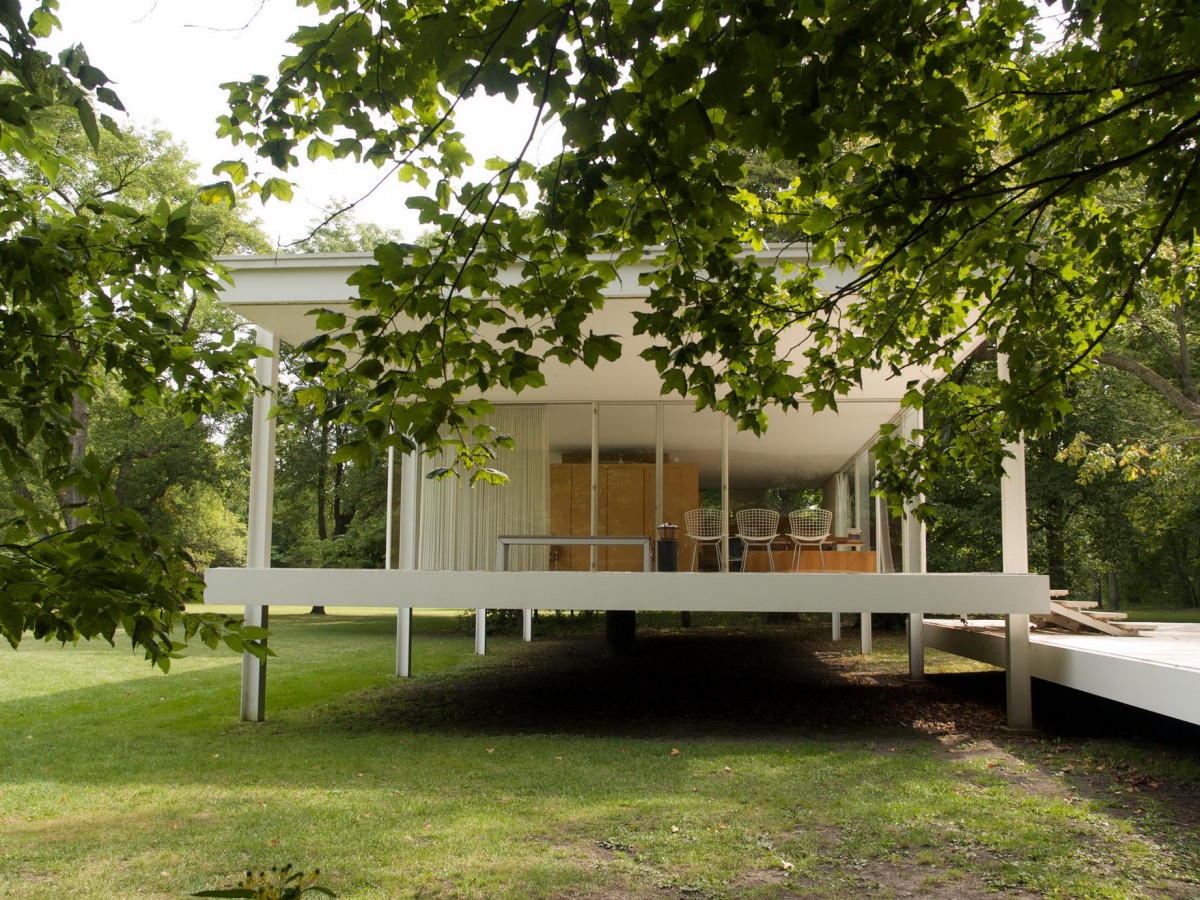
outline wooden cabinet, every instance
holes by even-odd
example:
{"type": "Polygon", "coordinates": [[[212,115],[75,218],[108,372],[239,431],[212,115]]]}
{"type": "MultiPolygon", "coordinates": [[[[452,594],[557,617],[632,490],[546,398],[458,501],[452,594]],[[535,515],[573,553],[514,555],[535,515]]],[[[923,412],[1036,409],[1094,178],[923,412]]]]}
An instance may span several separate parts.
{"type": "MultiPolygon", "coordinates": [[[[653,540],[656,535],[655,496],[655,465],[646,463],[604,463],[599,466],[599,493],[596,533],[615,535],[645,535],[653,540]]],[[[553,534],[591,535],[591,468],[589,464],[564,463],[550,465],[550,529],[553,534]]],[[[671,464],[663,465],[663,520],[679,524],[681,567],[690,561],[692,548],[682,529],[683,512],[699,506],[699,477],[697,464],[671,464]]],[[[640,571],[642,567],[641,549],[632,547],[598,547],[596,551],[599,571],[640,571]]],[[[589,571],[591,547],[554,547],[551,551],[551,569],[570,571],[589,571]]]]}
{"type": "MultiPolygon", "coordinates": [[[[826,548],[824,555],[826,569],[822,570],[820,554],[813,547],[806,547],[801,551],[798,572],[861,572],[874,573],[876,569],[876,551],[860,550],[837,550],[826,548]]],[[[775,572],[791,572],[796,562],[794,543],[785,545],[781,539],[773,545],[775,572]]],[[[769,572],[765,551],[757,547],[747,557],[745,570],[749,572],[769,572]]]]}

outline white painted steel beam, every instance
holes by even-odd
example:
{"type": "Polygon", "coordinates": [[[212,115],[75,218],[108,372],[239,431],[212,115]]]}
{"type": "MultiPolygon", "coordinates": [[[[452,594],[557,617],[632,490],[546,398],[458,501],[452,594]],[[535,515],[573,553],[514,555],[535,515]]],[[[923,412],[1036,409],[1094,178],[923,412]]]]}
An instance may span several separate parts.
{"type": "Polygon", "coordinates": [[[286,569],[264,570],[210,568],[206,574],[208,603],[304,606],[336,600],[338,605],[399,607],[419,598],[420,607],[461,609],[471,598],[487,596],[489,608],[526,609],[811,612],[872,612],[954,614],[1049,613],[1048,578],[1040,575],[964,574],[774,573],[713,573],[417,571],[370,569],[286,569]]]}
{"type": "MultiPolygon", "coordinates": [[[[270,413],[275,401],[274,391],[278,381],[279,361],[279,340],[267,330],[259,328],[256,337],[257,343],[271,352],[270,357],[259,357],[255,362],[255,377],[264,390],[253,399],[248,521],[247,567],[266,571],[270,566],[275,472],[275,450],[276,424],[270,413]]],[[[243,652],[240,714],[243,721],[263,721],[265,717],[266,663],[248,652],[243,652]]],[[[246,604],[244,619],[246,626],[268,628],[268,606],[261,604],[246,604]]]]}
{"type": "Polygon", "coordinates": [[[873,631],[872,614],[867,612],[860,612],[860,653],[864,656],[869,656],[873,651],[873,631]]]}
{"type": "MultiPolygon", "coordinates": [[[[1002,561],[1004,573],[1028,573],[1028,528],[1026,486],[1025,447],[1022,439],[1005,445],[1009,455],[1003,462],[1004,473],[1001,482],[1002,561]]],[[[1010,614],[1006,626],[1006,662],[1008,701],[1008,727],[1016,731],[1028,731],[1033,729],[1028,615],[1010,614]]],[[[1009,379],[1007,355],[999,354],[997,358],[998,375],[1003,380],[1009,379]]]]}
{"type": "Polygon", "coordinates": [[[924,613],[931,610],[921,610],[923,611],[909,613],[906,623],[906,634],[909,668],[909,679],[917,681],[924,679],[925,657],[924,650],[923,625],[924,613]]]}
{"type": "Polygon", "coordinates": [[[721,485],[720,490],[722,525],[721,552],[720,568],[723,573],[730,573],[730,539],[728,525],[731,513],[730,504],[730,474],[729,470],[730,456],[728,418],[722,414],[719,420],[721,429],[720,438],[720,457],[721,485]]]}
{"type": "MultiPolygon", "coordinates": [[[[402,455],[401,465],[400,525],[398,567],[406,572],[418,568],[419,530],[419,495],[421,484],[418,452],[414,450],[402,455]]],[[[409,601],[397,609],[396,652],[396,676],[401,677],[410,677],[412,673],[412,605],[409,601]]]]}

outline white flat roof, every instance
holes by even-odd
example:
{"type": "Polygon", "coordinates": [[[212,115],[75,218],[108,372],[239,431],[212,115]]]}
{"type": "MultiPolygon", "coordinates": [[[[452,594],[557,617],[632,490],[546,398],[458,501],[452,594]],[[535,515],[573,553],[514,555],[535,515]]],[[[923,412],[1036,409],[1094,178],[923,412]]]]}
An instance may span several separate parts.
{"type": "MultiPolygon", "coordinates": [[[[748,470],[771,471],[793,483],[820,484],[871,440],[881,425],[895,418],[909,383],[942,376],[931,368],[913,367],[898,374],[863,370],[861,387],[839,401],[839,412],[802,410],[772,414],[767,434],[758,442],[748,435],[736,435],[736,453],[748,470]]],[[[284,341],[295,345],[317,334],[313,308],[328,308],[348,312],[357,293],[346,281],[355,271],[374,260],[370,253],[228,256],[218,260],[230,271],[235,282],[224,290],[222,301],[245,319],[272,332],[284,341]]],[[[542,365],[547,385],[515,395],[504,390],[487,394],[493,403],[515,402],[536,404],[677,402],[690,408],[693,400],[660,393],[661,381],[653,365],[638,354],[650,344],[648,337],[632,335],[633,312],[643,304],[648,291],[637,277],[651,268],[650,260],[622,270],[621,277],[606,290],[606,305],[592,315],[587,326],[594,332],[619,335],[623,345],[622,358],[591,370],[580,364],[569,366],[551,358],[542,365]]],[[[700,418],[686,427],[678,417],[671,429],[673,440],[704,447],[712,455],[720,444],[700,418]]],[[[760,256],[802,264],[808,260],[805,251],[795,248],[774,248],[760,256]]],[[[798,366],[803,366],[807,332],[797,328],[787,356],[798,366]]],[[[845,284],[850,275],[829,270],[824,283],[831,288],[845,284]]],[[[610,430],[605,442],[620,447],[621,436],[610,430]]],[[[610,417],[609,429],[619,428],[610,417]]]]}

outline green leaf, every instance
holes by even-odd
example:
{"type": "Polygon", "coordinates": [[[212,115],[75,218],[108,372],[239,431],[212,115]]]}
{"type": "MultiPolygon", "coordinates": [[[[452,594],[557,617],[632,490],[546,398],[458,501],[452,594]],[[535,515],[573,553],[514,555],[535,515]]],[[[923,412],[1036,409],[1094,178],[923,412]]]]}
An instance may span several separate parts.
{"type": "Polygon", "coordinates": [[[100,145],[100,133],[94,111],[89,100],[85,97],[80,97],[75,102],[75,108],[84,131],[93,150],[98,150],[100,145]]]}
{"type": "Polygon", "coordinates": [[[160,229],[166,229],[170,222],[172,209],[165,199],[161,199],[155,206],[151,215],[151,220],[155,226],[160,229]]]}
{"type": "Polygon", "coordinates": [[[243,184],[249,176],[249,167],[245,162],[236,160],[222,161],[213,167],[213,173],[218,175],[223,174],[227,174],[232,182],[237,185],[243,184]]]}
{"type": "Polygon", "coordinates": [[[334,145],[330,142],[319,138],[314,138],[309,141],[307,148],[307,156],[310,161],[314,161],[321,158],[333,160],[337,156],[334,145]]]}
{"type": "Polygon", "coordinates": [[[293,197],[293,189],[291,183],[284,179],[276,177],[272,177],[265,180],[262,185],[260,196],[263,203],[272,197],[276,197],[286,202],[290,202],[293,197]]]}
{"type": "Polygon", "coordinates": [[[228,181],[222,181],[201,187],[198,194],[201,201],[207,204],[222,205],[232,208],[236,205],[236,194],[233,184],[228,181]]]}
{"type": "Polygon", "coordinates": [[[109,82],[109,80],[103,72],[95,67],[85,63],[81,65],[75,74],[82,85],[89,90],[93,90],[109,82]]]}
{"type": "Polygon", "coordinates": [[[107,87],[99,87],[96,91],[96,97],[102,103],[114,109],[124,112],[125,108],[116,93],[111,89],[107,87]]]}
{"type": "Polygon", "coordinates": [[[325,331],[330,331],[340,329],[345,327],[347,320],[346,314],[328,309],[317,310],[316,319],[316,326],[318,330],[325,331]]]}

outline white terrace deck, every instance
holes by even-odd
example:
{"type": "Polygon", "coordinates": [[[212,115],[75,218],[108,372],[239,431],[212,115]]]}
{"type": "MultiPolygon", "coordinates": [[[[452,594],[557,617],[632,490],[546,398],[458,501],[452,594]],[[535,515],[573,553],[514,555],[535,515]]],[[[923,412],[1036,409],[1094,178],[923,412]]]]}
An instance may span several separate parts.
{"type": "MultiPolygon", "coordinates": [[[[1073,634],[1036,630],[1031,633],[1030,662],[1032,676],[1174,718],[1200,725],[1200,624],[1159,624],[1156,630],[1145,632],[1137,637],[1120,637],[1098,634],[1073,634]]],[[[928,620],[924,625],[924,645],[1004,668],[1004,630],[1002,621],[972,621],[967,628],[955,621],[928,620]]]]}
{"type": "MultiPolygon", "coordinates": [[[[1028,615],[1049,612],[1048,577],[1023,574],[930,574],[760,573],[532,572],[234,568],[208,569],[205,597],[208,603],[246,606],[248,622],[265,621],[268,606],[340,605],[398,608],[397,675],[408,675],[411,609],[416,608],[460,608],[474,606],[507,609],[558,609],[624,611],[725,611],[925,614],[984,614],[1005,616],[1013,639],[1002,648],[1009,688],[1009,720],[1029,721],[1028,615]]],[[[262,719],[267,669],[247,653],[243,669],[243,717],[262,719]]],[[[919,666],[921,629],[910,629],[910,661],[919,666]]]]}

